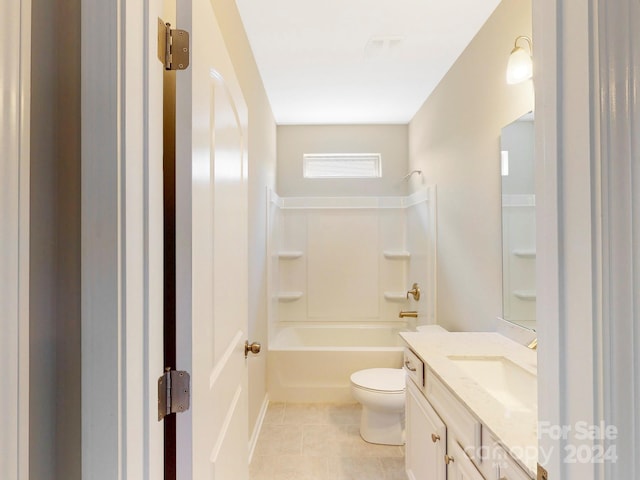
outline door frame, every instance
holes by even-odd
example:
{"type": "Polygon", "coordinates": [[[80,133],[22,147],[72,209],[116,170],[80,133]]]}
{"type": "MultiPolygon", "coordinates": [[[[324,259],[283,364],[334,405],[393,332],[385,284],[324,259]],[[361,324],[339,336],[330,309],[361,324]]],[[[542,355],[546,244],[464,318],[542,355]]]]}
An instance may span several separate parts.
{"type": "MultiPolygon", "coordinates": [[[[145,103],[147,78],[137,62],[148,57],[151,33],[142,20],[151,0],[130,3],[123,0],[82,0],[82,309],[83,477],[94,479],[157,478],[149,474],[152,421],[140,414],[150,404],[149,391],[138,382],[141,377],[149,380],[149,367],[134,354],[148,348],[144,304],[139,293],[145,289],[145,267],[144,194],[145,163],[134,160],[148,157],[145,123],[150,107],[145,103]]],[[[544,378],[544,389],[539,389],[540,417],[556,425],[573,424],[577,419],[597,424],[603,392],[598,336],[603,327],[599,292],[602,285],[599,209],[600,187],[598,173],[600,159],[594,153],[599,144],[594,45],[597,41],[597,0],[579,4],[565,0],[542,0],[533,2],[533,23],[536,61],[537,191],[540,201],[537,215],[539,255],[539,375],[544,378]],[[572,240],[586,232],[591,240],[582,248],[573,248],[572,240]],[[572,377],[570,371],[586,372],[572,377]]],[[[555,449],[547,466],[551,478],[575,479],[599,478],[598,467],[577,464],[570,467],[561,458],[562,441],[542,438],[539,446],[555,449]]]]}
{"type": "MultiPolygon", "coordinates": [[[[634,126],[632,116],[626,112],[616,117],[614,105],[607,103],[607,94],[616,90],[605,84],[610,60],[599,57],[605,49],[628,45],[627,29],[600,30],[606,20],[602,0],[575,2],[567,0],[533,1],[533,33],[535,45],[536,119],[536,189],[538,327],[538,376],[544,380],[538,386],[539,449],[550,455],[545,467],[550,477],[568,480],[609,478],[613,463],[571,460],[570,452],[584,446],[594,453],[616,444],[626,447],[638,438],[638,421],[632,427],[630,436],[589,440],[576,438],[578,421],[589,427],[601,427],[611,416],[611,406],[619,402],[629,408],[635,404],[633,390],[638,385],[630,367],[627,373],[617,372],[618,383],[609,379],[614,373],[612,367],[619,358],[632,359],[638,364],[638,343],[633,344],[632,320],[615,318],[613,304],[622,312],[628,312],[631,296],[612,295],[619,279],[610,276],[616,267],[627,266],[631,239],[624,227],[612,233],[611,225],[621,226],[631,213],[628,190],[607,188],[608,173],[616,169],[629,152],[606,145],[612,134],[609,129],[628,136],[634,126]],[[568,428],[568,434],[554,436],[551,432],[553,427],[568,428]],[[623,208],[610,209],[612,202],[623,208]],[[619,245],[612,241],[616,234],[619,245]]],[[[620,71],[632,71],[631,57],[614,60],[620,71]]],[[[631,462],[625,458],[619,468],[631,472],[631,462]]],[[[620,9],[629,8],[630,1],[615,5],[620,9]]]]}
{"type": "Polygon", "coordinates": [[[149,20],[149,11],[161,11],[162,1],[128,2],[124,0],[81,0],[82,166],[81,258],[82,364],[82,477],[89,479],[159,479],[163,478],[162,451],[162,424],[157,421],[157,379],[162,373],[162,344],[151,340],[161,338],[162,314],[150,300],[150,291],[162,287],[162,271],[158,272],[158,237],[157,211],[162,212],[162,204],[154,205],[149,199],[158,198],[157,175],[162,175],[161,102],[150,101],[151,88],[160,88],[149,69],[163,68],[156,58],[157,20],[149,20]]]}
{"type": "Polygon", "coordinates": [[[5,368],[6,392],[0,398],[0,409],[3,413],[4,425],[0,432],[0,477],[24,480],[29,479],[29,266],[30,200],[30,127],[31,41],[31,0],[21,0],[12,2],[3,2],[0,8],[1,22],[0,39],[5,51],[2,55],[3,67],[0,73],[6,102],[0,125],[3,153],[0,162],[0,191],[4,193],[0,199],[0,236],[2,243],[0,254],[0,308],[2,312],[0,316],[0,352],[5,368]]]}

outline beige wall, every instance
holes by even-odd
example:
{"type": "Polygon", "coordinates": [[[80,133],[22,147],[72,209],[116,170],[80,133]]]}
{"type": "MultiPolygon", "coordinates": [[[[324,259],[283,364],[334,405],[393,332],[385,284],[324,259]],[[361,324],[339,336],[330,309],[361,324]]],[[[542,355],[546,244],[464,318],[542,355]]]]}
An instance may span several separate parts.
{"type": "Polygon", "coordinates": [[[532,81],[511,87],[505,83],[505,72],[508,56],[518,35],[531,35],[531,0],[503,0],[410,123],[409,142],[410,169],[421,169],[425,173],[422,179],[412,180],[412,189],[422,182],[437,185],[438,248],[437,282],[437,318],[439,323],[451,330],[485,331],[494,329],[495,318],[502,312],[499,138],[501,128],[533,108],[532,81]]]}
{"type": "Polygon", "coordinates": [[[321,126],[278,126],[277,131],[278,166],[277,175],[277,193],[281,196],[338,196],[369,195],[374,196],[405,195],[408,183],[401,180],[408,171],[408,127],[404,125],[323,125],[321,126]],[[382,179],[304,179],[302,175],[302,158],[304,153],[382,153],[382,179]]]}
{"type": "MultiPolygon", "coordinates": [[[[266,230],[266,189],[275,187],[276,153],[276,126],[267,96],[234,0],[215,0],[213,4],[215,13],[219,23],[246,101],[249,109],[249,262],[249,340],[261,342],[265,347],[267,342],[266,230]]],[[[252,433],[266,394],[266,365],[267,353],[265,349],[262,354],[249,359],[249,435],[252,433]]]]}

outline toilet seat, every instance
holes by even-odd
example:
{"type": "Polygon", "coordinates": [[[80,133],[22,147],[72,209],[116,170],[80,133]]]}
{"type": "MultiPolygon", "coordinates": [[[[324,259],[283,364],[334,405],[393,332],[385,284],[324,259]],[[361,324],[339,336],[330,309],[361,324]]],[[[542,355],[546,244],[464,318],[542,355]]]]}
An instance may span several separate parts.
{"type": "Polygon", "coordinates": [[[364,390],[381,394],[404,394],[405,390],[405,379],[406,375],[404,369],[386,368],[372,368],[358,371],[352,374],[350,378],[353,386],[364,390]]]}

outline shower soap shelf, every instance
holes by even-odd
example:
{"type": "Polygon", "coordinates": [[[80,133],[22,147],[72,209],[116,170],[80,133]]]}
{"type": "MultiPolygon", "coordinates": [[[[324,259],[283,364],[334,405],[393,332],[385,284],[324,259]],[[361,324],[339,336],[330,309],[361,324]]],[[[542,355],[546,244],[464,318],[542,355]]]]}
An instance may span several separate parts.
{"type": "Polygon", "coordinates": [[[297,259],[301,257],[302,257],[303,253],[302,251],[295,251],[291,250],[293,251],[282,251],[278,252],[278,258],[286,260],[297,259]]]}
{"type": "Polygon", "coordinates": [[[409,259],[410,257],[410,252],[406,251],[386,250],[383,253],[384,257],[388,259],[409,259]]]}
{"type": "Polygon", "coordinates": [[[516,256],[524,258],[535,258],[536,256],[536,250],[534,249],[516,249],[512,251],[515,256],[516,256]]]}
{"type": "Polygon", "coordinates": [[[384,292],[384,297],[386,300],[393,301],[406,301],[406,292],[384,292]]]}
{"type": "Polygon", "coordinates": [[[298,300],[303,297],[303,292],[295,291],[291,291],[293,292],[282,292],[277,295],[279,301],[282,302],[292,302],[298,300]]]}
{"type": "Polygon", "coordinates": [[[532,290],[516,290],[514,291],[513,292],[514,296],[522,300],[528,301],[532,301],[536,300],[536,292],[532,290]]]}

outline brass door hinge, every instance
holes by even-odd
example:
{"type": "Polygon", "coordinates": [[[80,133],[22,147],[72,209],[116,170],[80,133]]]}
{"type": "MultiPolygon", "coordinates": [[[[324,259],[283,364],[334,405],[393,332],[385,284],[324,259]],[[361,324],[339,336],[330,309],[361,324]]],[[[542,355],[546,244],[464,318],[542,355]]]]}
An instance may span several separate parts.
{"type": "Polygon", "coordinates": [[[185,371],[178,371],[167,368],[164,374],[158,380],[158,421],[160,421],[165,417],[173,413],[180,413],[189,409],[190,405],[190,375],[185,371]]]}
{"type": "Polygon", "coordinates": [[[159,60],[162,62],[166,70],[185,70],[189,65],[189,34],[186,30],[172,29],[170,23],[165,23],[162,19],[158,18],[158,41],[157,52],[159,60]]]}

